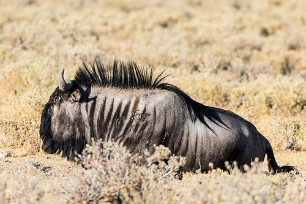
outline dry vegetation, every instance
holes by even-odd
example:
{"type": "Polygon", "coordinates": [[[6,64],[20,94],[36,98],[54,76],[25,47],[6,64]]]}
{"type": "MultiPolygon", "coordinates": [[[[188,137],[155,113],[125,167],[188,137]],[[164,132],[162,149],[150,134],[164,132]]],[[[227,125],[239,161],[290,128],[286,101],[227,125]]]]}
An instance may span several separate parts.
{"type": "MultiPolygon", "coordinates": [[[[11,153],[10,157],[0,159],[0,201],[10,203],[51,203],[55,201],[66,202],[86,202],[94,197],[104,203],[106,197],[112,201],[156,203],[161,200],[170,203],[182,202],[215,203],[305,203],[306,147],[306,13],[306,5],[304,0],[261,0],[255,1],[233,0],[180,0],[176,1],[164,0],[141,1],[135,0],[64,0],[0,0],[0,150],[6,150],[11,153]],[[67,74],[70,79],[82,61],[90,62],[97,56],[107,61],[116,58],[125,60],[133,59],[143,65],[154,65],[157,72],[166,69],[170,75],[167,81],[178,86],[195,99],[207,105],[216,106],[231,110],[253,122],[256,126],[269,140],[277,153],[276,157],[280,164],[296,165],[301,174],[266,175],[263,171],[267,169],[256,166],[246,174],[235,172],[231,175],[217,171],[206,174],[185,174],[182,181],[174,179],[160,167],[155,172],[146,166],[138,165],[138,161],[124,150],[123,158],[113,158],[118,172],[106,172],[113,175],[107,178],[98,170],[102,165],[106,170],[113,165],[102,158],[94,162],[85,159],[86,165],[94,165],[86,172],[79,167],[56,156],[45,155],[39,151],[39,118],[43,105],[57,85],[57,75],[60,68],[65,68],[67,74]],[[126,180],[120,180],[127,170],[132,172],[126,180]],[[92,189],[92,183],[103,190],[92,189]],[[138,186],[134,183],[141,182],[142,186],[138,186]],[[133,165],[129,160],[137,164],[133,165]]],[[[170,173],[174,165],[167,167],[170,173]]],[[[103,156],[103,151],[94,153],[103,156]]]]}

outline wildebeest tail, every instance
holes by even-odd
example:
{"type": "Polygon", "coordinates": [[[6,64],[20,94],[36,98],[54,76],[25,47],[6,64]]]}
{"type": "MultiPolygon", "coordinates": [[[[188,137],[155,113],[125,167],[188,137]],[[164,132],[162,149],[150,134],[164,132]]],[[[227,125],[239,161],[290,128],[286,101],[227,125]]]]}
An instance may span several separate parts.
{"type": "Polygon", "coordinates": [[[266,151],[268,162],[269,171],[274,173],[287,172],[296,171],[296,169],[292,166],[278,166],[277,162],[276,161],[272,147],[268,140],[265,137],[266,151]]]}

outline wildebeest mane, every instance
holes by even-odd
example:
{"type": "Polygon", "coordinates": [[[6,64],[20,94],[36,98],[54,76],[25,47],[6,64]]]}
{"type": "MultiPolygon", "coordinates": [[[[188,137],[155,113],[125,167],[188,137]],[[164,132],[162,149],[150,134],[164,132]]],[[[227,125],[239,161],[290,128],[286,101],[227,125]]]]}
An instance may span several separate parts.
{"type": "Polygon", "coordinates": [[[192,121],[198,119],[205,125],[210,128],[207,123],[204,119],[204,115],[210,120],[217,124],[218,121],[221,124],[225,125],[214,111],[208,107],[201,104],[197,102],[192,99],[185,93],[177,87],[173,85],[166,83],[161,83],[168,75],[164,76],[162,72],[153,79],[153,73],[152,66],[147,68],[145,67],[140,67],[135,61],[130,61],[127,63],[120,61],[114,60],[113,64],[108,65],[104,65],[100,60],[96,59],[95,62],[90,65],[83,63],[83,67],[80,67],[77,71],[75,75],[75,82],[80,85],[86,86],[111,87],[124,88],[128,89],[132,88],[155,89],[159,89],[171,91],[175,93],[182,98],[186,105],[189,111],[192,121]]]}
{"type": "Polygon", "coordinates": [[[136,62],[132,61],[125,63],[121,61],[114,60],[113,64],[107,65],[106,66],[99,60],[95,60],[95,62],[90,65],[83,63],[83,67],[80,67],[77,71],[75,77],[75,82],[80,85],[91,86],[107,87],[111,87],[126,88],[126,89],[133,88],[143,88],[152,89],[156,88],[160,83],[166,76],[163,76],[163,72],[158,75],[157,77],[153,78],[153,72],[152,67],[148,68],[140,67],[136,62]]]}

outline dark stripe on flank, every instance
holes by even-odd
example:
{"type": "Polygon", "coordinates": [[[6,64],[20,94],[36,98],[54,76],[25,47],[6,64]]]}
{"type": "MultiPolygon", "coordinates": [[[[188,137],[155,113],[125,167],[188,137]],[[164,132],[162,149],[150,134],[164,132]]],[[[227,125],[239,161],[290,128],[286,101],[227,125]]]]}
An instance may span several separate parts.
{"type": "MultiPolygon", "coordinates": [[[[102,128],[104,131],[109,133],[110,130],[108,128],[110,124],[111,126],[110,122],[112,115],[114,107],[114,98],[112,98],[111,104],[109,109],[105,120],[103,126],[103,128],[102,128]]],[[[104,141],[108,139],[106,135],[104,135],[105,139],[104,137],[104,141]]]]}
{"type": "Polygon", "coordinates": [[[122,105],[122,101],[120,101],[113,115],[112,122],[111,121],[111,126],[109,127],[107,140],[111,140],[109,139],[114,138],[116,141],[116,137],[118,137],[118,133],[120,130],[120,129],[122,122],[120,118],[120,114],[122,105]]]}
{"type": "MultiPolygon", "coordinates": [[[[139,99],[137,96],[133,104],[132,109],[129,115],[127,116],[130,116],[126,118],[128,121],[126,125],[122,134],[122,135],[119,136],[121,137],[123,136],[124,138],[130,129],[131,124],[132,124],[135,119],[135,114],[138,106],[139,100],[139,99]]],[[[131,102],[129,101],[128,105],[129,103],[129,107],[131,102]]],[[[121,143],[121,140],[120,141],[121,143]]]]}
{"type": "Polygon", "coordinates": [[[149,121],[145,121],[145,122],[141,127],[139,130],[139,134],[143,136],[144,132],[144,130],[148,127],[149,121]]]}
{"type": "Polygon", "coordinates": [[[135,99],[132,110],[132,115],[135,115],[137,110],[140,98],[137,96],[135,99]]]}
{"type": "MultiPolygon", "coordinates": [[[[96,135],[96,137],[99,135],[95,134],[95,133],[94,129],[95,131],[94,120],[95,120],[94,115],[96,108],[96,100],[93,100],[91,103],[89,110],[89,117],[88,121],[89,120],[90,136],[91,137],[95,137],[96,135]]],[[[86,103],[86,104],[90,104],[88,103],[90,102],[86,103]]],[[[88,107],[87,108],[88,110],[88,107]]]]}
{"type": "MultiPolygon", "coordinates": [[[[136,132],[135,130],[135,134],[136,138],[135,138],[132,150],[136,149],[136,146],[139,145],[140,145],[141,141],[144,142],[146,142],[141,140],[144,138],[143,132],[146,128],[148,126],[148,122],[146,122],[140,127],[139,131],[136,132]]],[[[139,126],[140,125],[137,125],[137,129],[139,126]]]]}
{"type": "Polygon", "coordinates": [[[130,107],[131,101],[130,99],[127,104],[125,106],[122,113],[121,117],[125,120],[127,117],[128,111],[130,107]]]}
{"type": "Polygon", "coordinates": [[[97,128],[97,133],[98,137],[104,140],[104,135],[106,134],[104,134],[106,130],[104,129],[105,121],[104,123],[104,118],[106,106],[107,97],[106,96],[103,100],[103,103],[101,109],[100,108],[99,114],[97,118],[97,125],[96,130],[97,128]],[[100,127],[102,128],[99,128],[100,127]]]}
{"type": "Polygon", "coordinates": [[[140,143],[140,140],[143,138],[144,134],[143,136],[143,132],[148,126],[149,122],[147,120],[144,124],[143,122],[142,124],[139,129],[139,125],[138,124],[141,124],[139,123],[137,123],[137,132],[136,130],[135,132],[135,136],[137,136],[137,138],[135,140],[136,145],[140,143]]]}
{"type": "Polygon", "coordinates": [[[125,106],[121,117],[123,118],[123,124],[125,124],[125,127],[121,127],[122,130],[123,128],[123,132],[119,135],[117,137],[117,141],[120,138],[125,136],[127,132],[129,127],[132,122],[128,117],[130,107],[131,103],[131,100],[129,100],[126,106],[125,106]]]}

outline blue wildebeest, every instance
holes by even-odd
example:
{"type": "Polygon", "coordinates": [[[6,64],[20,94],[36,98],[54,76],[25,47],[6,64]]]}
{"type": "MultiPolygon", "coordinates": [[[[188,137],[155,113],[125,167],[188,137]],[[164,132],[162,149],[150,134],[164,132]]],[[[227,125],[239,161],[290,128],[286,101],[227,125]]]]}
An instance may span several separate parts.
{"type": "Polygon", "coordinates": [[[241,117],[229,111],[203,105],[195,101],[178,88],[170,84],[161,82],[164,78],[162,73],[153,79],[152,68],[141,68],[134,62],[125,63],[116,61],[110,65],[104,66],[98,59],[91,65],[84,64],[76,73],[74,80],[64,80],[64,70],[59,74],[59,85],[51,96],[43,111],[41,118],[40,132],[42,149],[49,153],[59,153],[70,158],[80,153],[93,138],[105,141],[116,141],[124,145],[133,153],[140,153],[146,149],[152,152],[154,144],[167,146],[173,154],[186,157],[186,162],[184,170],[189,171],[199,169],[203,172],[209,170],[209,162],[213,163],[214,168],[226,169],[225,162],[236,162],[241,169],[244,164],[249,165],[256,157],[262,162],[267,153],[269,168],[272,172],[290,171],[294,168],[290,166],[279,167],[275,159],[272,148],[268,140],[258,132],[254,125],[241,117]]]}

